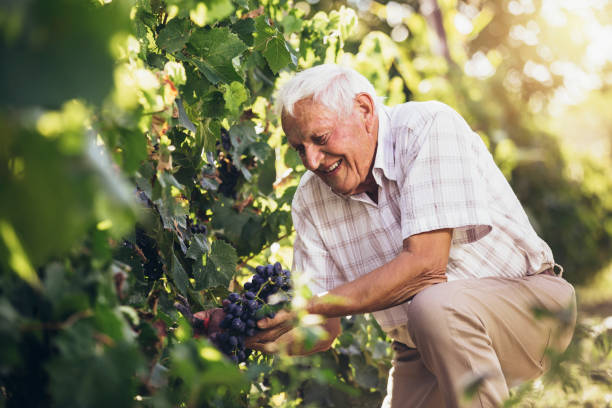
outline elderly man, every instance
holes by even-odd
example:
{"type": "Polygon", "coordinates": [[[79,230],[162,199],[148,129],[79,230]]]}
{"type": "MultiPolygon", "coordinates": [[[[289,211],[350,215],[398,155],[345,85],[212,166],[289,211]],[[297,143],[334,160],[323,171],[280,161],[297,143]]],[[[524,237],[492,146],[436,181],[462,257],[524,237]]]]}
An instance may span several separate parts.
{"type": "MultiPolygon", "coordinates": [[[[469,406],[497,406],[508,396],[508,387],[540,375],[545,369],[545,348],[566,349],[573,333],[573,324],[559,330],[552,321],[536,320],[531,310],[536,307],[557,311],[575,304],[574,288],[556,273],[552,252],[546,243],[537,236],[519,202],[479,136],[449,107],[439,102],[410,102],[389,109],[380,103],[370,82],[353,70],[334,65],[322,65],[301,72],[283,86],[276,98],[287,140],[298,153],[307,169],[294,196],[292,211],[296,233],[293,271],[308,273],[315,296],[308,307],[310,313],[323,315],[329,336],[315,347],[314,351],[327,350],[340,331],[339,317],[370,312],[393,340],[394,357],[384,407],[454,407],[466,404],[462,397],[465,385],[478,378],[482,382],[469,406]]],[[[264,331],[247,341],[250,347],[269,351],[271,345],[291,339],[287,313],[280,313],[274,318],[259,322],[264,331]]],[[[291,345],[292,352],[313,352],[291,345]]]]}

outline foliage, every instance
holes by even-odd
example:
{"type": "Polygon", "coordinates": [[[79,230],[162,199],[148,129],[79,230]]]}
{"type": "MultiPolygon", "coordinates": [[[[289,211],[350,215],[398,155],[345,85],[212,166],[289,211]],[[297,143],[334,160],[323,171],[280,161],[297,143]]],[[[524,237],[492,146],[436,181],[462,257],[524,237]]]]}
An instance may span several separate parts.
{"type": "MultiPolygon", "coordinates": [[[[503,86],[504,77],[493,77],[484,83],[462,74],[456,64],[467,58],[465,43],[486,34],[491,11],[484,6],[474,37],[467,39],[448,29],[452,60],[431,51],[429,22],[418,8],[405,21],[412,35],[401,47],[383,32],[374,30],[356,40],[350,32],[364,22],[388,32],[377,19],[385,8],[373,2],[372,15],[358,20],[352,8],[320,9],[285,0],[148,0],[100,2],[28,0],[0,5],[1,80],[0,115],[4,128],[0,152],[0,406],[27,407],[309,406],[374,406],[383,398],[390,356],[386,336],[368,315],[343,320],[344,332],[330,351],[303,358],[252,356],[248,365],[233,366],[205,339],[194,339],[187,319],[173,307],[180,294],[197,310],[217,306],[230,290],[239,290],[252,266],[284,259],[291,241],[290,203],[303,167],[285,144],[270,102],[275,88],[291,71],[323,62],[342,61],[363,71],[390,104],[436,97],[456,107],[485,139],[545,237],[574,280],[585,279],[609,259],[612,211],[610,177],[591,161],[585,160],[576,172],[557,143],[503,86]],[[578,251],[573,244],[582,237],[583,244],[578,251]],[[496,104],[482,103],[494,97],[496,104]]],[[[312,343],[321,331],[305,318],[299,326],[303,337],[312,343]]],[[[458,4],[440,1],[444,16],[454,17],[458,4]]],[[[297,307],[309,294],[304,287],[293,300],[297,307]]]]}
{"type": "MultiPolygon", "coordinates": [[[[233,366],[206,339],[193,339],[188,321],[174,307],[175,300],[184,297],[198,310],[218,305],[229,289],[239,287],[243,270],[273,243],[291,235],[290,203],[297,179],[276,187],[277,157],[283,152],[275,118],[270,113],[270,97],[279,71],[295,69],[299,57],[312,63],[336,56],[353,21],[350,10],[322,14],[307,22],[288,3],[211,1],[140,1],[132,5],[119,1],[97,6],[70,0],[51,10],[45,1],[34,1],[3,5],[1,18],[14,24],[2,30],[2,52],[11,58],[3,67],[3,84],[11,91],[3,96],[0,114],[7,125],[2,149],[1,234],[2,269],[0,294],[2,319],[0,385],[3,406],[236,406],[272,398],[266,387],[249,394],[249,383],[264,384],[290,371],[282,391],[296,397],[304,381],[316,378],[326,386],[340,381],[335,369],[321,369],[305,360],[300,367],[286,361],[255,356],[250,368],[233,366]],[[334,42],[326,43],[326,35],[337,30],[334,42]]],[[[318,330],[305,328],[304,335],[317,337],[318,330]]]]}

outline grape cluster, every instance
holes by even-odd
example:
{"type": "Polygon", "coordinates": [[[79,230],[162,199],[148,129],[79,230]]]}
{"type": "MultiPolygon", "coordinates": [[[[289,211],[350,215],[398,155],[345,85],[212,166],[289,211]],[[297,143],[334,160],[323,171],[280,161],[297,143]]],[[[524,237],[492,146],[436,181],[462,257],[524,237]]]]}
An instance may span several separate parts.
{"type": "Polygon", "coordinates": [[[125,246],[137,252],[141,257],[143,270],[146,277],[151,280],[157,280],[161,278],[163,274],[163,263],[161,259],[156,241],[145,233],[145,231],[137,227],[135,231],[136,245],[135,245],[128,241],[123,242],[125,246]]]}
{"type": "Polygon", "coordinates": [[[254,335],[257,330],[257,321],[265,317],[274,317],[274,312],[267,310],[268,300],[272,294],[281,294],[288,300],[290,288],[290,271],[282,269],[282,265],[278,262],[272,265],[258,266],[250,282],[245,283],[243,293],[230,293],[228,297],[223,300],[223,309],[226,314],[220,325],[222,331],[213,336],[212,340],[218,347],[236,363],[245,361],[252,351],[244,348],[244,339],[254,335]]]}
{"type": "Polygon", "coordinates": [[[204,234],[206,234],[207,230],[206,225],[202,224],[200,224],[194,225],[193,222],[189,216],[186,216],[186,220],[187,226],[193,234],[199,233],[204,234]]]}
{"type": "Polygon", "coordinates": [[[228,130],[223,127],[222,126],[220,130],[221,138],[221,142],[224,150],[228,152],[229,152],[232,146],[230,135],[228,131],[228,130]]]}

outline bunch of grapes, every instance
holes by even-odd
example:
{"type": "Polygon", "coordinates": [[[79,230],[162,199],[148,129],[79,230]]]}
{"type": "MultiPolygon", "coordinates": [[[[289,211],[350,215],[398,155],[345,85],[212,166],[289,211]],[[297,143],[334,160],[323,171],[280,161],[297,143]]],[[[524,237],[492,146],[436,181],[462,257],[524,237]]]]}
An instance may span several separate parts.
{"type": "Polygon", "coordinates": [[[289,300],[290,282],[290,271],[282,269],[282,265],[278,262],[272,265],[258,266],[252,279],[244,285],[244,290],[243,294],[231,293],[223,302],[223,309],[226,314],[220,326],[223,330],[212,338],[213,342],[236,363],[244,362],[253,351],[244,347],[244,339],[254,335],[257,330],[257,321],[265,317],[274,317],[274,313],[268,305],[270,296],[277,294],[285,300],[289,300]]]}
{"type": "Polygon", "coordinates": [[[163,274],[163,268],[164,266],[159,253],[157,242],[146,234],[145,231],[140,228],[136,227],[135,234],[135,244],[127,240],[123,242],[123,245],[138,254],[141,260],[141,264],[146,277],[151,280],[156,280],[161,278],[163,274]]]}
{"type": "Polygon", "coordinates": [[[186,216],[186,220],[187,226],[193,234],[199,233],[204,234],[206,234],[207,230],[206,225],[198,223],[199,224],[194,225],[193,222],[189,216],[186,216]]]}

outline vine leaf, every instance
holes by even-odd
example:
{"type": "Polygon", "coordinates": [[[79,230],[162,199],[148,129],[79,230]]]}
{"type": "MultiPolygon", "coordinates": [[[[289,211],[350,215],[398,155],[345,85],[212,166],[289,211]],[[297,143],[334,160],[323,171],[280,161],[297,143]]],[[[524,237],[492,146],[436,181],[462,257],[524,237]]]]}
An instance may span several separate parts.
{"type": "Polygon", "coordinates": [[[228,278],[228,284],[236,269],[238,259],[236,251],[232,246],[225,242],[220,240],[217,240],[213,242],[210,255],[210,259],[218,269],[216,270],[228,278]]]}
{"type": "Polygon", "coordinates": [[[120,132],[122,145],[125,146],[122,150],[123,154],[123,161],[122,166],[125,171],[129,173],[134,173],[139,167],[141,162],[146,159],[147,155],[146,144],[146,139],[143,137],[141,132],[135,131],[128,129],[122,128],[118,131],[120,132]]]}
{"type": "Polygon", "coordinates": [[[272,71],[276,74],[283,68],[294,61],[291,57],[291,54],[288,49],[285,40],[281,37],[278,36],[271,39],[267,44],[266,48],[262,52],[268,64],[272,71]]]}
{"type": "Polygon", "coordinates": [[[236,251],[232,246],[221,240],[217,240],[212,243],[211,251],[208,256],[207,263],[204,267],[195,267],[194,277],[196,282],[196,288],[206,288],[219,286],[226,287],[228,286],[235,272],[238,260],[236,251]]]}
{"type": "Polygon", "coordinates": [[[185,271],[176,256],[173,254],[171,267],[169,271],[169,274],[179,291],[182,295],[187,296],[188,294],[188,289],[190,286],[189,279],[185,271]]]}
{"type": "Polygon", "coordinates": [[[236,81],[242,82],[243,78],[236,72],[232,60],[244,52],[247,48],[246,44],[239,39],[237,35],[233,33],[226,27],[219,28],[202,28],[197,30],[192,34],[188,45],[190,49],[199,59],[193,60],[200,62],[195,64],[201,72],[213,83],[218,83],[220,80],[214,80],[216,74],[221,79],[227,82],[236,81]]]}
{"type": "Polygon", "coordinates": [[[208,80],[213,84],[216,84],[221,81],[220,74],[216,71],[214,67],[209,64],[208,62],[196,59],[192,59],[190,60],[206,78],[208,80]]]}
{"type": "Polygon", "coordinates": [[[189,25],[190,25],[189,21],[185,19],[175,18],[168,22],[166,26],[160,31],[156,42],[159,47],[171,53],[177,52],[181,50],[189,40],[190,36],[189,25]]]}
{"type": "Polygon", "coordinates": [[[238,242],[241,238],[242,229],[249,219],[248,213],[239,213],[235,211],[230,203],[228,199],[220,199],[214,204],[212,209],[214,214],[217,215],[211,220],[211,225],[213,229],[223,230],[224,236],[232,242],[238,242]]]}
{"type": "Polygon", "coordinates": [[[187,250],[186,257],[201,262],[203,254],[208,250],[208,244],[206,240],[206,236],[203,234],[194,234],[192,238],[191,244],[187,250]]]}
{"type": "Polygon", "coordinates": [[[255,21],[251,18],[245,18],[247,19],[242,19],[238,21],[232,25],[232,30],[238,35],[240,39],[248,45],[252,46],[254,41],[253,34],[255,31],[255,21]]]}
{"type": "Polygon", "coordinates": [[[266,16],[260,16],[255,20],[256,37],[254,43],[255,49],[261,52],[266,60],[271,70],[276,74],[284,67],[293,62],[289,48],[288,48],[283,36],[277,29],[269,25],[266,16]]]}
{"type": "Polygon", "coordinates": [[[231,114],[236,115],[240,114],[240,108],[242,104],[248,100],[249,96],[249,92],[242,83],[234,81],[230,84],[224,84],[220,87],[223,91],[223,95],[225,102],[225,106],[231,114]]]}

